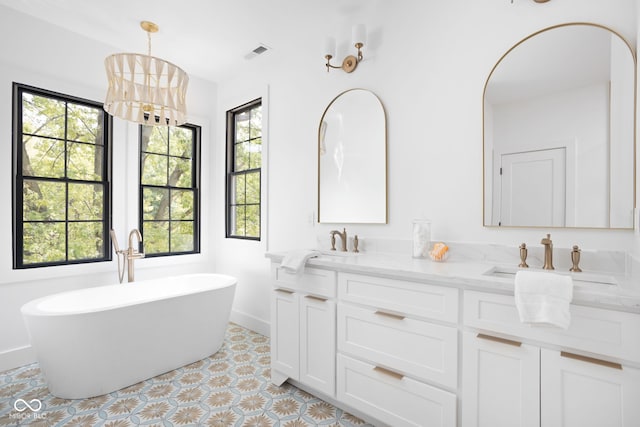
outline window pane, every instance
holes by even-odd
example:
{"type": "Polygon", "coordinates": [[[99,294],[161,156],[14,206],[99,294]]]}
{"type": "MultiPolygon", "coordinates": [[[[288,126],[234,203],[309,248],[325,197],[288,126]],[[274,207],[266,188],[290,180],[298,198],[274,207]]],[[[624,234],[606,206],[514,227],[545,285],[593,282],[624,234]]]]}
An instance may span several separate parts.
{"type": "Polygon", "coordinates": [[[145,254],[165,253],[169,252],[169,222],[165,221],[159,222],[144,222],[143,225],[144,232],[143,239],[143,246],[145,254]]]}
{"type": "Polygon", "coordinates": [[[147,126],[143,126],[141,145],[142,151],[167,155],[168,151],[168,131],[166,127],[147,126]]]}
{"type": "Polygon", "coordinates": [[[194,250],[194,223],[190,221],[184,222],[173,222],[171,226],[171,252],[186,252],[194,250]]]}
{"type": "Polygon", "coordinates": [[[191,170],[192,164],[191,160],[181,159],[183,158],[170,157],[169,160],[170,175],[169,176],[169,186],[186,188],[184,187],[192,187],[192,175],[191,170]]]}
{"type": "Polygon", "coordinates": [[[91,144],[86,144],[70,143],[68,149],[68,153],[67,174],[69,178],[73,179],[95,181],[101,180],[103,173],[102,169],[103,161],[103,147],[91,144]]]}
{"type": "Polygon", "coordinates": [[[234,235],[241,236],[245,236],[245,206],[233,206],[232,209],[232,224],[233,228],[232,233],[234,235]]]}
{"type": "Polygon", "coordinates": [[[151,154],[144,154],[142,169],[142,185],[152,185],[167,186],[167,156],[151,154]]]}
{"type": "Polygon", "coordinates": [[[69,184],[69,213],[69,220],[100,220],[104,217],[103,208],[103,184],[69,184]]]}
{"type": "Polygon", "coordinates": [[[251,140],[248,146],[248,150],[250,154],[250,159],[249,168],[254,169],[261,168],[262,164],[262,138],[257,138],[252,140],[251,140]]]}
{"type": "Polygon", "coordinates": [[[169,220],[169,189],[143,188],[143,220],[169,220]]]}
{"type": "Polygon", "coordinates": [[[22,115],[23,123],[22,133],[33,134],[41,136],[46,136],[63,139],[65,135],[65,102],[46,97],[23,93],[22,115]]]}
{"type": "Polygon", "coordinates": [[[25,137],[23,142],[22,161],[23,161],[22,172],[23,176],[32,176],[43,177],[60,178],[64,177],[64,153],[65,147],[63,141],[34,137],[25,137]]]}
{"type": "Polygon", "coordinates": [[[193,219],[194,207],[194,198],[193,191],[189,190],[171,190],[171,220],[186,220],[193,219]]]}
{"type": "Polygon", "coordinates": [[[104,246],[103,226],[101,222],[81,222],[79,223],[69,223],[68,227],[69,239],[68,246],[69,260],[78,260],[99,258],[104,256],[103,250],[104,246]]]}
{"type": "Polygon", "coordinates": [[[102,144],[103,137],[101,124],[102,120],[103,110],[87,106],[75,104],[69,104],[68,107],[67,139],[74,141],[85,142],[95,144],[102,144]]]}
{"type": "Polygon", "coordinates": [[[246,142],[235,144],[235,156],[234,154],[235,160],[234,171],[243,171],[249,168],[249,144],[250,143],[246,142]]]}
{"type": "Polygon", "coordinates": [[[64,223],[24,223],[23,228],[23,260],[24,264],[30,264],[65,261],[65,247],[66,240],[64,223]]]}
{"type": "Polygon", "coordinates": [[[194,131],[190,129],[178,127],[171,127],[170,131],[169,154],[173,156],[187,157],[192,158],[193,133],[194,131]]]}
{"type": "Polygon", "coordinates": [[[66,194],[66,184],[57,182],[49,182],[25,179],[23,183],[23,221],[44,221],[65,220],[66,194]]]}
{"type": "Polygon", "coordinates": [[[18,269],[35,264],[39,267],[55,264],[68,264],[72,261],[105,261],[107,246],[104,231],[109,225],[110,208],[107,196],[108,176],[110,161],[108,146],[110,136],[106,131],[105,123],[111,123],[111,119],[104,111],[101,103],[78,99],[51,92],[14,83],[13,87],[18,96],[13,105],[14,122],[22,125],[14,129],[15,151],[21,164],[20,169],[11,171],[15,176],[13,192],[19,204],[13,203],[14,227],[14,246],[13,268],[18,269]]]}
{"type": "Polygon", "coordinates": [[[262,129],[262,118],[261,107],[258,107],[251,110],[250,131],[250,138],[254,138],[261,137],[262,129]]]}
{"type": "Polygon", "coordinates": [[[245,203],[250,204],[260,203],[260,172],[253,172],[245,175],[246,177],[246,196],[245,203]]]}
{"type": "Polygon", "coordinates": [[[249,112],[244,112],[236,115],[235,118],[235,126],[236,131],[235,136],[235,142],[243,142],[249,139],[249,112]]]}
{"type": "Polygon", "coordinates": [[[260,237],[260,210],[259,206],[255,205],[247,205],[246,208],[246,237],[260,237]]]}
{"type": "Polygon", "coordinates": [[[233,204],[244,204],[246,199],[245,196],[245,183],[246,179],[244,174],[232,176],[231,189],[232,195],[231,199],[233,202],[233,204]]]}

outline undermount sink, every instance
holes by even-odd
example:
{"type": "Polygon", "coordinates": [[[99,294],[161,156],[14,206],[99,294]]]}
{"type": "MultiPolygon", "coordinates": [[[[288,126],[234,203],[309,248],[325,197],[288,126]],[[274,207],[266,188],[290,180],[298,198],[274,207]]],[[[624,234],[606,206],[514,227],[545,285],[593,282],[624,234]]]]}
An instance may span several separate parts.
{"type": "MultiPolygon", "coordinates": [[[[538,269],[526,269],[530,271],[538,271],[571,276],[574,282],[575,283],[581,285],[617,285],[617,281],[613,276],[600,274],[577,272],[561,271],[555,270],[549,271],[538,269]]],[[[517,272],[522,269],[516,268],[499,266],[495,266],[486,271],[483,275],[501,278],[509,278],[514,279],[517,272]]]]}
{"type": "Polygon", "coordinates": [[[336,250],[335,251],[327,250],[323,250],[319,252],[321,252],[321,256],[340,257],[349,257],[356,256],[360,253],[352,252],[348,252],[336,250]]]}

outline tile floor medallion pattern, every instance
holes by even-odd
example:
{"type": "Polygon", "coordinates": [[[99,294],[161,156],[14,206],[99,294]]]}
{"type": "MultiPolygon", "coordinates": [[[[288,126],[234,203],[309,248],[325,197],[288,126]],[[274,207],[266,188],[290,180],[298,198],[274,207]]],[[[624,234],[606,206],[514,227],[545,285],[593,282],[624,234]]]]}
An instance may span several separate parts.
{"type": "Polygon", "coordinates": [[[106,395],[80,400],[69,400],[57,398],[51,395],[36,363],[0,373],[0,426],[16,426],[29,425],[37,427],[52,426],[91,427],[163,426],[244,426],[248,427],[365,426],[363,421],[287,383],[280,387],[270,383],[270,347],[268,338],[230,322],[227,329],[224,344],[218,352],[208,358],[106,395]],[[33,412],[22,403],[39,399],[43,407],[37,412],[33,412]]]}

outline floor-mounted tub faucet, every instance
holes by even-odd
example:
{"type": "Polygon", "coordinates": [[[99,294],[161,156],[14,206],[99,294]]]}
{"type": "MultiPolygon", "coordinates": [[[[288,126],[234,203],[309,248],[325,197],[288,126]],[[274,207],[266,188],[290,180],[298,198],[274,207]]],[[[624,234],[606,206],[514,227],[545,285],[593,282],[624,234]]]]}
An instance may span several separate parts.
{"type": "Polygon", "coordinates": [[[128,282],[134,282],[134,260],[144,258],[144,253],[140,252],[133,247],[133,237],[135,236],[138,242],[138,248],[142,240],[142,235],[138,229],[134,229],[130,232],[128,242],[129,246],[127,250],[127,262],[128,266],[127,270],[128,274],[128,282]]]}
{"type": "Polygon", "coordinates": [[[137,237],[138,245],[142,242],[142,236],[138,229],[133,229],[129,235],[128,248],[124,250],[120,249],[116,235],[113,229],[110,232],[111,239],[116,253],[118,264],[118,273],[119,283],[123,283],[125,265],[127,266],[128,278],[128,282],[134,282],[134,260],[144,258],[144,253],[138,252],[138,250],[133,248],[133,237],[137,237]],[[121,255],[122,257],[122,263],[121,260],[121,255]]]}

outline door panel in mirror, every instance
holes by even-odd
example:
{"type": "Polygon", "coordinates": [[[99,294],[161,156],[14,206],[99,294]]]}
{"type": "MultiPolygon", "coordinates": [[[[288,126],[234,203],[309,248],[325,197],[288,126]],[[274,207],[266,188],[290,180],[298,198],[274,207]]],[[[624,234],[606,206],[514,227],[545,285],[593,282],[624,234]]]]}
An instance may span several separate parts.
{"type": "Polygon", "coordinates": [[[501,58],[490,73],[485,86],[483,115],[484,123],[484,226],[573,227],[600,228],[633,228],[633,213],[635,205],[635,94],[636,62],[634,53],[627,42],[615,32],[596,24],[574,23],[547,28],[520,41],[501,58]],[[534,182],[518,181],[527,185],[519,187],[503,182],[509,174],[505,167],[513,167],[513,163],[503,164],[501,160],[522,154],[549,150],[564,150],[563,164],[548,170],[565,170],[563,179],[532,178],[534,182]],[[548,207],[556,213],[532,221],[530,215],[511,216],[512,211],[532,212],[539,208],[540,200],[551,203],[548,207]],[[540,191],[553,191],[553,195],[535,194],[535,179],[540,179],[540,191]],[[543,184],[557,182],[564,186],[542,190],[543,184]],[[509,208],[508,203],[512,194],[518,194],[516,206],[509,208]],[[557,212],[564,212],[559,219],[557,212]]]}
{"type": "Polygon", "coordinates": [[[318,223],[387,223],[387,214],[386,118],[382,103],[376,95],[369,91],[361,89],[352,89],[340,94],[329,104],[320,121],[318,135],[318,223]]]}

